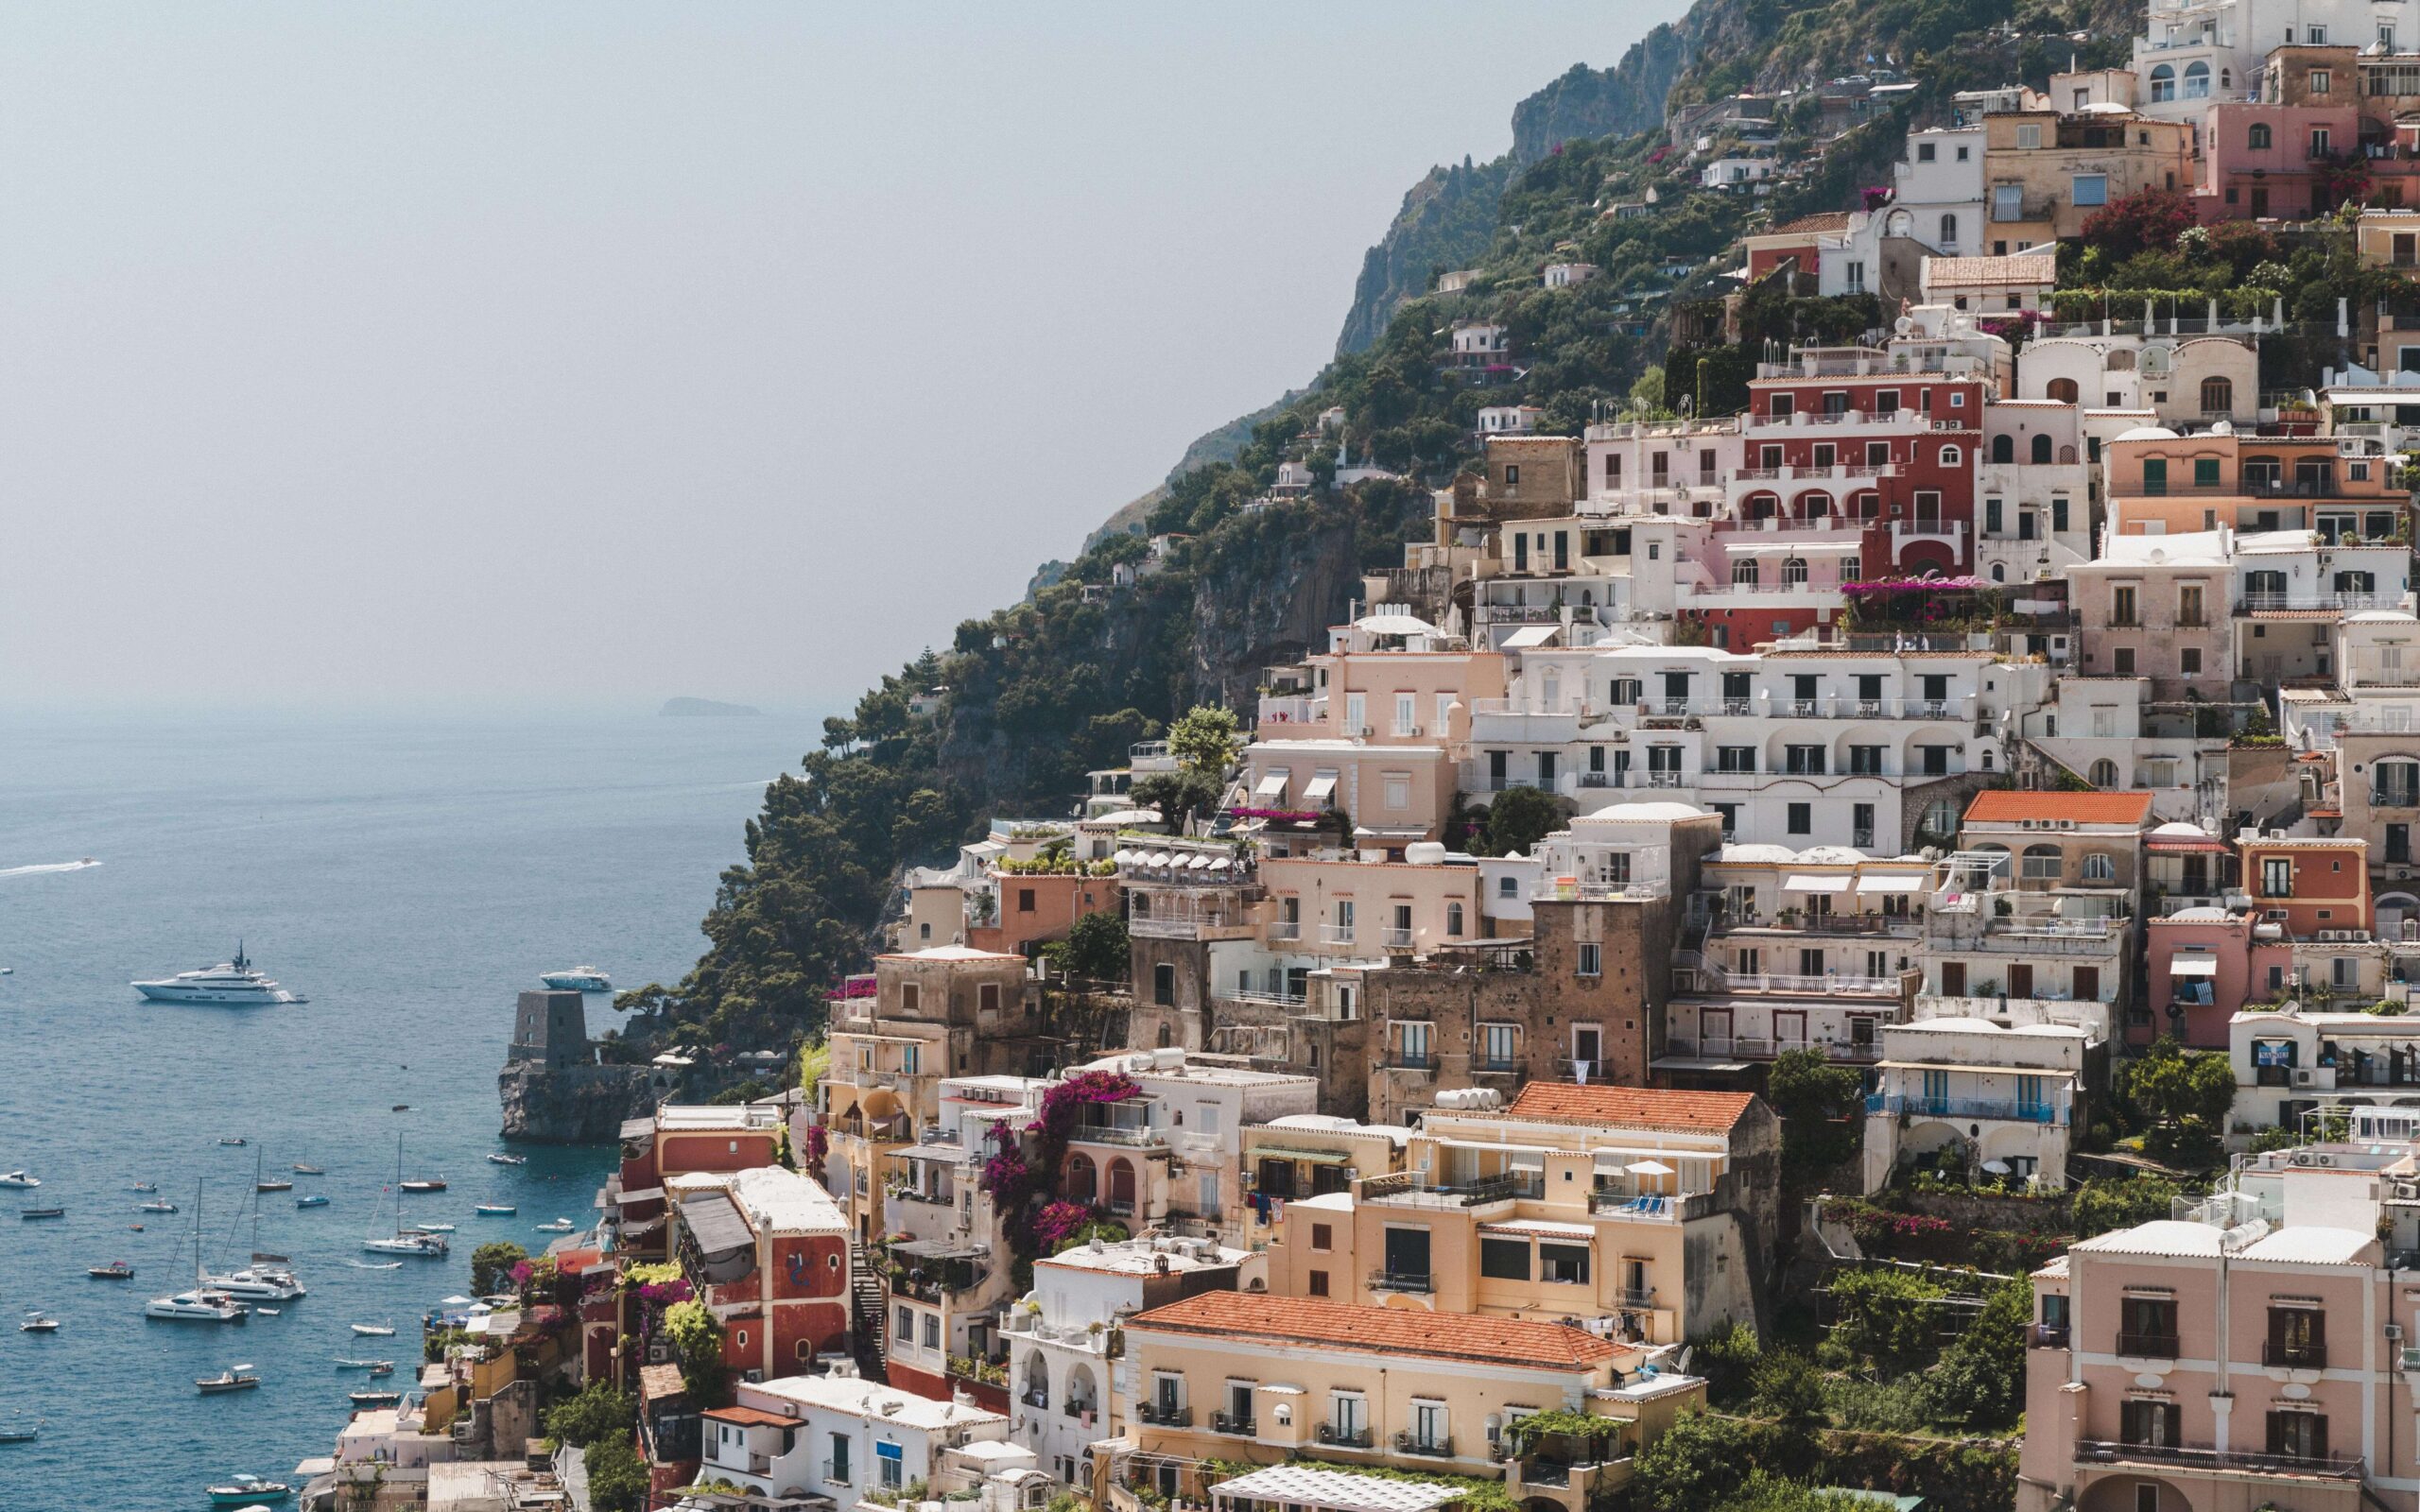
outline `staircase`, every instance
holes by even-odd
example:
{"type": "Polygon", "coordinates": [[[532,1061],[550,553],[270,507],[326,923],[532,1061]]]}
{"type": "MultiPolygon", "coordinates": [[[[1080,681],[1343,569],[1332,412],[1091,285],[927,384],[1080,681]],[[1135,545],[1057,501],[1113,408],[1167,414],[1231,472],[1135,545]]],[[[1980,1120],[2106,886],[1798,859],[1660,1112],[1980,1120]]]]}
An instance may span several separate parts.
{"type": "Polygon", "coordinates": [[[850,1263],[852,1313],[851,1349],[862,1378],[888,1383],[885,1345],[887,1295],[870,1252],[862,1242],[852,1240],[850,1263]]]}

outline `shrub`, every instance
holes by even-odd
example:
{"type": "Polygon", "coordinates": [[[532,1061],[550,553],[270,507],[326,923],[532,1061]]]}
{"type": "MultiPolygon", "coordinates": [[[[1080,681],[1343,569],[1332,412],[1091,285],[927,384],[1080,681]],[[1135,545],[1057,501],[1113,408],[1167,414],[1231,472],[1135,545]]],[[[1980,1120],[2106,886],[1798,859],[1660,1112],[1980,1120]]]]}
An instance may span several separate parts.
{"type": "Polygon", "coordinates": [[[2014,1425],[2024,1405],[2025,1333],[2031,1315],[2031,1287],[2025,1280],[2013,1280],[1996,1285],[1967,1330],[1943,1353],[1937,1366],[1921,1377],[1923,1400],[1929,1418],[1945,1427],[1999,1428],[2014,1425]]]}
{"type": "Polygon", "coordinates": [[[1824,1350],[1839,1355],[1841,1364],[1869,1368],[1887,1381],[1929,1364],[1933,1356],[1939,1302],[1948,1292],[1944,1283],[1917,1272],[1880,1267],[1836,1272],[1829,1288],[1840,1319],[1824,1350]]]}
{"type": "Polygon", "coordinates": [[[617,1434],[627,1436],[632,1430],[636,1416],[636,1401],[630,1394],[614,1389],[609,1382],[601,1380],[590,1383],[582,1391],[555,1404],[544,1413],[544,1425],[547,1435],[561,1442],[583,1449],[617,1434]]]}
{"type": "Polygon", "coordinates": [[[583,1456],[592,1512],[640,1512],[648,1501],[649,1489],[648,1468],[640,1459],[629,1435],[612,1435],[586,1447],[583,1456]]]}
{"type": "Polygon", "coordinates": [[[2089,1238],[2110,1231],[2169,1217],[2172,1202],[2182,1192],[2174,1182],[2143,1174],[2120,1179],[2092,1177],[2076,1194],[2072,1209],[2074,1229],[2078,1238],[2089,1238]]]}
{"type": "Polygon", "coordinates": [[[1747,1399],[1752,1373],[1761,1354],[1758,1339],[1754,1328],[1736,1320],[1691,1340],[1692,1368],[1707,1381],[1709,1400],[1722,1407],[1741,1405],[1747,1399]]]}

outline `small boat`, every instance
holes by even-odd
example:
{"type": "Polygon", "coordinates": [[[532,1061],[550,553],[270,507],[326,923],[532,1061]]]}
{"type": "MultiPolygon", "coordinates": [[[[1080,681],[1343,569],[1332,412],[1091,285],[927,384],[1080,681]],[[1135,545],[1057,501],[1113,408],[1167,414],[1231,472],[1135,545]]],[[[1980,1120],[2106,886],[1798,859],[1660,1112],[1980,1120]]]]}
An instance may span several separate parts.
{"type": "Polygon", "coordinates": [[[404,1263],[400,1261],[378,1263],[363,1262],[355,1260],[348,1260],[347,1264],[352,1267],[365,1270],[383,1271],[400,1269],[404,1263]]]}
{"type": "Polygon", "coordinates": [[[400,1190],[406,1194],[424,1194],[447,1191],[447,1183],[442,1177],[407,1178],[400,1183],[400,1190]]]}
{"type": "Polygon", "coordinates": [[[220,1146],[229,1147],[241,1147],[249,1145],[249,1139],[245,1137],[220,1138],[217,1142],[220,1146]]]}
{"type": "Polygon", "coordinates": [[[449,1223],[425,1223],[409,1226],[413,1231],[433,1235],[447,1235],[457,1231],[457,1226],[449,1223]]]}
{"type": "Polygon", "coordinates": [[[582,992],[608,992],[614,989],[606,972],[593,966],[583,965],[573,969],[544,973],[541,978],[543,984],[551,989],[582,992]]]}
{"type": "Polygon", "coordinates": [[[329,1204],[330,1200],[325,1194],[311,1194],[297,1198],[295,1204],[298,1209],[304,1209],[323,1207],[329,1204]]]}
{"type": "Polygon", "coordinates": [[[252,1311],[258,1315],[277,1316],[282,1315],[282,1310],[264,1306],[255,1306],[252,1311]]]}
{"type": "Polygon", "coordinates": [[[47,1207],[22,1209],[20,1215],[22,1220],[28,1221],[63,1218],[65,1211],[64,1207],[47,1207]]]}
{"type": "Polygon", "coordinates": [[[223,1293],[189,1290],[175,1295],[152,1299],[145,1308],[145,1317],[175,1321],[208,1321],[241,1324],[248,1320],[251,1309],[223,1293]]]}
{"type": "Polygon", "coordinates": [[[506,1216],[517,1214],[517,1209],[514,1205],[493,1204],[480,1204],[475,1206],[475,1213],[483,1216],[506,1216]]]}
{"type": "Polygon", "coordinates": [[[131,1264],[123,1261],[115,1261],[106,1265],[88,1267],[88,1276],[97,1279],[119,1280],[131,1279],[135,1274],[135,1269],[131,1264]]]}
{"type": "Polygon", "coordinates": [[[246,1474],[230,1476],[226,1482],[207,1486],[206,1493],[216,1507],[236,1507],[286,1500],[294,1494],[292,1486],[285,1483],[268,1480],[246,1474]]]}
{"type": "Polygon", "coordinates": [[[156,1194],[159,1189],[156,1183],[147,1182],[138,1182],[130,1185],[130,1191],[136,1194],[156,1194]]]}
{"type": "Polygon", "coordinates": [[[19,1326],[20,1332],[41,1333],[57,1332],[60,1323],[40,1310],[28,1309],[19,1326]]]}
{"type": "Polygon", "coordinates": [[[170,1200],[156,1199],[138,1204],[136,1211],[152,1213],[175,1213],[180,1211],[179,1206],[170,1200]]]}
{"type": "Polygon", "coordinates": [[[10,1444],[35,1441],[39,1436],[43,1422],[39,1419],[29,1424],[19,1421],[0,1422],[0,1444],[10,1444]]]}
{"type": "Polygon", "coordinates": [[[30,1190],[42,1186],[41,1180],[22,1169],[0,1174],[0,1188],[8,1188],[30,1190]]]}
{"type": "Polygon", "coordinates": [[[490,1162],[509,1166],[526,1166],[528,1162],[528,1157],[504,1153],[490,1153],[487,1158],[490,1162]]]}
{"type": "Polygon", "coordinates": [[[326,1174],[324,1169],[311,1165],[298,1163],[289,1167],[293,1174],[300,1175],[319,1176],[326,1174]]]}
{"type": "Polygon", "coordinates": [[[352,1368],[375,1369],[383,1365],[391,1368],[392,1362],[341,1357],[337,1357],[335,1363],[341,1368],[352,1368]]]}
{"type": "Polygon", "coordinates": [[[409,1111],[411,1106],[407,1104],[397,1104],[392,1106],[390,1110],[396,1112],[409,1111]]]}
{"type": "Polygon", "coordinates": [[[234,1365],[216,1376],[198,1378],[196,1383],[198,1390],[204,1395],[227,1393],[259,1388],[262,1379],[256,1374],[250,1373],[253,1367],[249,1365],[234,1365]]]}
{"type": "Polygon", "coordinates": [[[356,1335],[372,1337],[392,1337],[396,1331],[392,1326],[379,1325],[365,1325],[357,1323],[350,1326],[352,1331],[356,1335]]]}
{"type": "Polygon", "coordinates": [[[372,1409],[395,1406],[402,1401],[402,1392],[388,1390],[366,1390],[349,1393],[349,1400],[356,1409],[372,1409]]]}
{"type": "Polygon", "coordinates": [[[540,1231],[564,1233],[573,1231],[575,1225],[566,1218],[559,1218],[550,1222],[534,1226],[540,1231]]]}
{"type": "Polygon", "coordinates": [[[279,1177],[271,1177],[256,1181],[255,1189],[257,1193],[271,1193],[292,1191],[293,1181],[279,1177]]]}
{"type": "Polygon", "coordinates": [[[369,1374],[373,1377],[391,1376],[396,1368],[392,1361],[381,1361],[375,1363],[371,1366],[369,1374]]]}

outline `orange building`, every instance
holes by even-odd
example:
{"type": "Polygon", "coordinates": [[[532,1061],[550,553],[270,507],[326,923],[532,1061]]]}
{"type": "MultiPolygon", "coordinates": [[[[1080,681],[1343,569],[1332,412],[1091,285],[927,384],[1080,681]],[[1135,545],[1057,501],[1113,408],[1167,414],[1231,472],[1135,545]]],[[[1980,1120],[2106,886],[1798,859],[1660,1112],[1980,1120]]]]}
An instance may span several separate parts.
{"type": "Polygon", "coordinates": [[[1038,944],[1065,936],[1077,919],[1088,914],[1115,910],[1119,903],[1119,886],[1115,876],[1073,874],[1015,874],[995,871],[987,878],[988,893],[974,894],[978,919],[967,928],[965,943],[974,950],[1029,956],[1038,944]]]}
{"type": "Polygon", "coordinates": [[[2356,838],[2267,837],[2247,831],[2238,843],[2245,886],[2262,920],[2282,924],[2288,934],[2303,939],[2325,931],[2368,931],[2372,926],[2373,905],[2368,878],[2367,841],[2356,838]]]}

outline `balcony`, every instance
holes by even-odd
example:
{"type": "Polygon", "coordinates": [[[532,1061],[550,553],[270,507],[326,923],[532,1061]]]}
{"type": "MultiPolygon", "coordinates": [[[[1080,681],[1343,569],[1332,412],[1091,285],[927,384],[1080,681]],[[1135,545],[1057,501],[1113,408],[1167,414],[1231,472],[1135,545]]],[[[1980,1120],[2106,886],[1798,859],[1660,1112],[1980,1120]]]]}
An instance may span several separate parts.
{"type": "Polygon", "coordinates": [[[1627,1308],[1648,1309],[1655,1307],[1655,1290],[1651,1287],[1642,1288],[1621,1288],[1616,1292],[1617,1305],[1627,1308]]]}
{"type": "Polygon", "coordinates": [[[2230,1471],[2355,1481],[2362,1475],[2362,1461],[2358,1454],[2335,1453],[2308,1457],[2216,1450],[2205,1446],[2131,1444],[2079,1439],[2075,1447],[2075,1464],[2085,1467],[2127,1463],[2135,1463],[2210,1471],[2230,1471]]]}
{"type": "Polygon", "coordinates": [[[1251,1417],[1240,1417],[1223,1412],[1215,1412],[1210,1415],[1210,1427],[1214,1433],[1248,1437],[1256,1436],[1256,1424],[1251,1417]]]}
{"type": "Polygon", "coordinates": [[[1367,1427],[1347,1427],[1330,1423],[1323,1423],[1318,1426],[1317,1438],[1322,1445],[1338,1448],[1365,1450],[1373,1447],[1374,1440],[1372,1431],[1367,1427]]]}
{"type": "Polygon", "coordinates": [[[2395,595],[2368,592],[2346,592],[2308,593],[2245,593],[2238,603],[2238,612],[2249,613],[2290,611],[2339,610],[2345,611],[2397,608],[2395,595]]]}
{"type": "Polygon", "coordinates": [[[1954,543],[1962,541],[1966,532],[1966,523],[1962,521],[1891,521],[1890,533],[1894,552],[1902,542],[1922,540],[1939,541],[1954,543]]]}
{"type": "Polygon", "coordinates": [[[2030,1346],[2034,1348],[2065,1349],[2069,1346],[2070,1331],[2067,1325],[2036,1324],[2029,1326],[2028,1336],[2030,1346]]]}
{"type": "Polygon", "coordinates": [[[2117,1335],[2117,1353],[2122,1357],[2175,1360],[2180,1357],[2180,1341],[2175,1333],[2135,1333],[2121,1332],[2117,1335]]]}
{"type": "Polygon", "coordinates": [[[1355,927],[1350,924],[1326,923],[1321,926],[1321,942],[1325,945],[1350,947],[1355,943],[1355,927]]]}
{"type": "Polygon", "coordinates": [[[1394,1272],[1381,1269],[1371,1273],[1366,1283],[1371,1291],[1411,1295],[1430,1295],[1433,1291],[1432,1277],[1427,1273],[1394,1272]]]}
{"type": "Polygon", "coordinates": [[[1385,1069],[1426,1073],[1432,1073],[1438,1069],[1438,1057],[1431,1052],[1393,1051],[1386,1056],[1383,1062],[1385,1069]]]}
{"type": "Polygon", "coordinates": [[[1274,920],[1267,926],[1267,937],[1272,942],[1287,942],[1299,941],[1302,936],[1302,926],[1300,920],[1274,920]]]}
{"type": "Polygon", "coordinates": [[[1135,1411],[1137,1420],[1147,1425],[1180,1428],[1191,1427],[1192,1414],[1189,1405],[1173,1405],[1163,1402],[1145,1401],[1138,1404],[1135,1411]]]}
{"type": "Polygon", "coordinates": [[[2327,1350],[2325,1343],[2297,1344],[2268,1340],[2263,1344],[2263,1363],[2265,1366],[2308,1369],[2325,1369],[2327,1366],[2327,1350]]]}
{"type": "Polygon", "coordinates": [[[852,1468],[848,1463],[827,1460],[822,1463],[821,1470],[822,1480],[826,1485],[848,1486],[852,1484],[852,1468]]]}
{"type": "Polygon", "coordinates": [[[2123,941],[2128,919],[2113,917],[2075,919],[1992,919],[1979,945],[2018,954],[2104,954],[2123,941]]]}
{"type": "Polygon", "coordinates": [[[1396,1452],[1436,1457],[1452,1458],[1454,1453],[1452,1439],[1448,1436],[1426,1437],[1408,1431],[1401,1431],[1395,1436],[1396,1452]]]}
{"type": "Polygon", "coordinates": [[[2046,1126],[2064,1125],[2070,1122],[2070,1108],[2065,1105],[1954,1097],[1936,1097],[1874,1094],[1866,1098],[1866,1111],[1871,1115],[1901,1116],[2024,1123],[2046,1126]]]}
{"type": "Polygon", "coordinates": [[[1405,950],[1412,948],[1414,941],[1414,931],[1409,928],[1388,927],[1382,931],[1381,942],[1384,948],[1405,950]]]}

